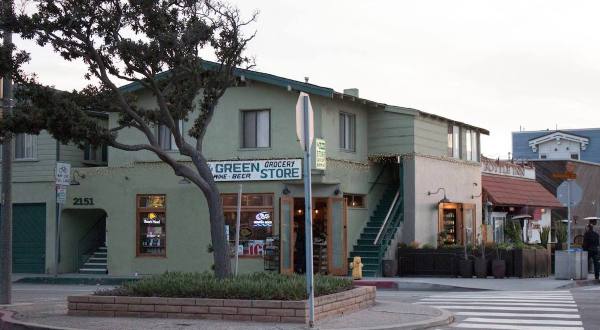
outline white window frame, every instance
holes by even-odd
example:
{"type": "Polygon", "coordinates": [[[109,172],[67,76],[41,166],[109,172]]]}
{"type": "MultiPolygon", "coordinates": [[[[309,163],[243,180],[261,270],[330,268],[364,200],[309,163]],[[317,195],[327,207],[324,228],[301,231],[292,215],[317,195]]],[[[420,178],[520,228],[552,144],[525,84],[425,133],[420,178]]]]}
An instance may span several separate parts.
{"type": "MultiPolygon", "coordinates": [[[[177,151],[179,150],[176,143],[174,135],[171,132],[170,137],[169,145],[167,146],[161,138],[162,134],[161,130],[166,130],[170,132],[169,128],[166,125],[162,124],[158,126],[156,132],[159,145],[164,149],[162,150],[173,151],[177,151]]],[[[179,127],[180,132],[184,137],[184,121],[182,120],[177,120],[176,122],[179,127]]]]}
{"type": "Polygon", "coordinates": [[[14,160],[18,161],[29,160],[37,160],[37,135],[28,134],[24,133],[20,133],[15,135],[13,145],[14,150],[13,155],[14,160]],[[17,139],[23,135],[24,139],[23,146],[24,148],[22,157],[17,157],[17,139]],[[29,145],[29,148],[26,146],[29,145]]]}
{"type": "Polygon", "coordinates": [[[339,114],[339,144],[340,150],[350,152],[356,152],[356,115],[352,113],[342,111],[339,114]]]}
{"type": "Polygon", "coordinates": [[[271,148],[271,113],[270,109],[249,109],[247,110],[241,110],[241,119],[240,136],[241,134],[240,144],[242,149],[250,149],[271,148]],[[246,128],[246,116],[252,113],[255,113],[253,126],[254,134],[254,143],[249,143],[252,141],[247,141],[246,136],[247,135],[246,128]],[[265,115],[267,120],[265,122],[265,115]]]}
{"type": "Polygon", "coordinates": [[[460,153],[461,146],[460,145],[460,128],[458,125],[454,125],[453,128],[453,136],[452,140],[453,144],[453,152],[452,157],[458,159],[460,159],[461,154],[460,153]]]}

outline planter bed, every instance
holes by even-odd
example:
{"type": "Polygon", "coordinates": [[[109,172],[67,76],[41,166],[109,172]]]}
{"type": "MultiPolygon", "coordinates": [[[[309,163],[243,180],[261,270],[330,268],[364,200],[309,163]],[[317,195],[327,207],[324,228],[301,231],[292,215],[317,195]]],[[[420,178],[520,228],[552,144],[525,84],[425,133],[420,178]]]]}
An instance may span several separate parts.
{"type": "MultiPolygon", "coordinates": [[[[110,296],[90,295],[86,296],[68,296],[68,314],[75,316],[130,317],[169,318],[189,318],[223,320],[304,323],[308,321],[307,300],[254,300],[232,299],[182,298],[148,297],[110,296]]],[[[315,319],[319,320],[332,316],[354,312],[374,305],[376,292],[375,287],[357,287],[347,291],[321,296],[315,298],[315,319]]]]}

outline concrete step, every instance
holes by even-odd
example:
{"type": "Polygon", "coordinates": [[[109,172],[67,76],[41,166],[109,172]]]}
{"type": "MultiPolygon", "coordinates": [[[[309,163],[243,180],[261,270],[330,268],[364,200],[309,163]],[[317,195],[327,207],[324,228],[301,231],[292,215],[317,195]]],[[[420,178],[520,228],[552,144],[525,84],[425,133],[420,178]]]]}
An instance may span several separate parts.
{"type": "Polygon", "coordinates": [[[84,274],[106,274],[108,270],[104,269],[84,268],[81,268],[83,269],[80,269],[79,273],[84,274]]]}
{"type": "Polygon", "coordinates": [[[92,263],[88,262],[83,265],[82,269],[107,269],[107,264],[105,263],[92,263]]]}

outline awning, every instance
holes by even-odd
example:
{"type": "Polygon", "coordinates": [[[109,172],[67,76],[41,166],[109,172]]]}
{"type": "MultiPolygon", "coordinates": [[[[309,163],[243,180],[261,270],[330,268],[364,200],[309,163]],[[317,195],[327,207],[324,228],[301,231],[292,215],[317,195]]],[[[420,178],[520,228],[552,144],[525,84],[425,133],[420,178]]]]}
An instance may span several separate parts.
{"type": "Polygon", "coordinates": [[[534,180],[503,176],[482,174],[482,185],[483,189],[487,194],[490,200],[494,205],[515,206],[529,206],[555,208],[562,208],[563,206],[553,195],[540,184],[534,180]]]}

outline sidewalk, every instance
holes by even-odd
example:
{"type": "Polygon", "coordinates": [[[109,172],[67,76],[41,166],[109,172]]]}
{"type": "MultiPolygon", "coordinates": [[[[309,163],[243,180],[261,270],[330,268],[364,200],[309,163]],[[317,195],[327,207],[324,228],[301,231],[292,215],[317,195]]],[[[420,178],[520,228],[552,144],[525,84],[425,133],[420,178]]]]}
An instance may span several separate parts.
{"type": "MultiPolygon", "coordinates": [[[[217,329],[240,330],[244,329],[255,330],[263,329],[268,330],[307,329],[306,325],[298,324],[265,323],[186,319],[161,319],[127,318],[78,317],[66,315],[67,308],[65,303],[56,303],[54,304],[14,305],[9,307],[10,312],[0,309],[0,314],[4,314],[0,323],[0,328],[10,323],[14,328],[33,329],[174,329],[217,329]]],[[[385,302],[381,301],[371,308],[344,316],[331,318],[317,324],[316,329],[373,329],[423,329],[450,324],[453,318],[451,313],[438,309],[426,306],[395,302],[385,302]]]]}
{"type": "Polygon", "coordinates": [[[557,280],[553,277],[539,278],[506,278],[502,279],[488,278],[483,279],[479,278],[428,277],[404,277],[382,278],[364,278],[359,281],[354,281],[359,285],[374,285],[381,289],[387,289],[407,291],[464,291],[487,290],[514,291],[520,291],[524,290],[533,291],[540,291],[571,288],[581,286],[598,284],[593,278],[593,274],[589,274],[588,280],[557,280]]]}

